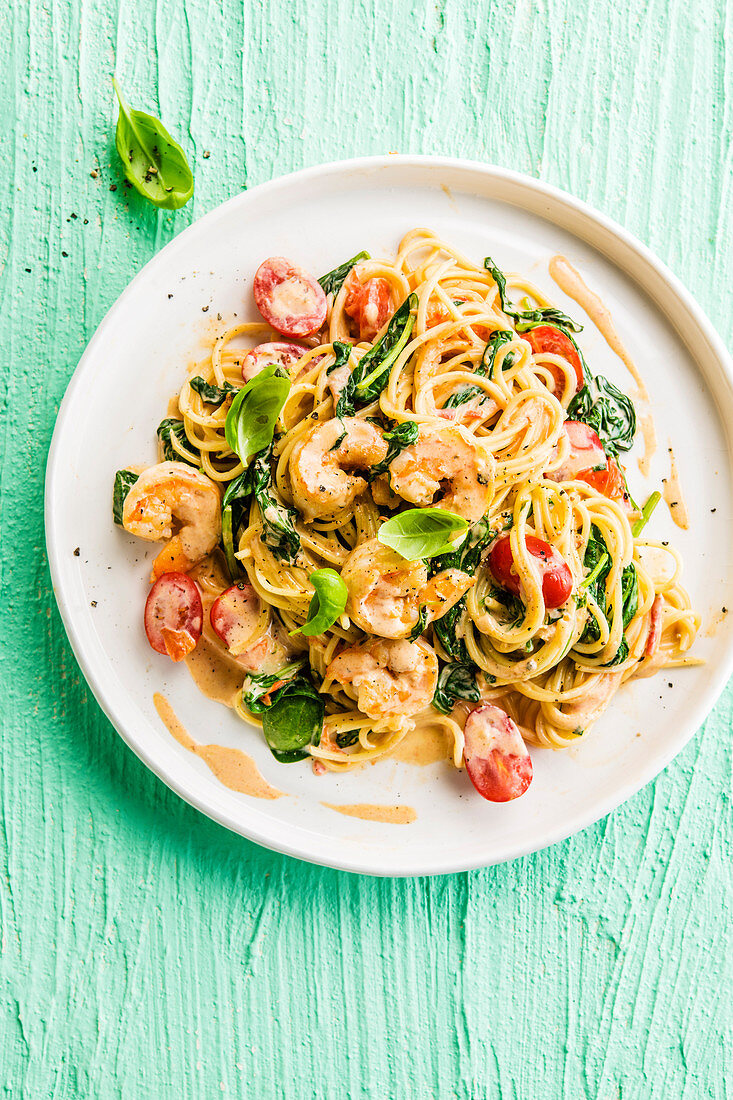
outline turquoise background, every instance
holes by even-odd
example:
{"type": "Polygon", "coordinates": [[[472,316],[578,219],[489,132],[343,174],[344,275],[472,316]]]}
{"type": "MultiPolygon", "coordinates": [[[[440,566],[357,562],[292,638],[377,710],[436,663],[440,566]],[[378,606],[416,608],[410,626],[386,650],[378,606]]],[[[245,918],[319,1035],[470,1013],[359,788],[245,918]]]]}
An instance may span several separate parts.
{"type": "Polygon", "coordinates": [[[726,1097],[731,1091],[731,935],[730,689],[691,744],[659,779],[602,822],[548,851],[496,868],[432,880],[378,881],[299,864],[229,834],[182,803],[143,768],[103,717],[80,676],[55,608],[45,556],[42,505],[45,460],[57,409],[76,362],[102,316],[141,265],[189,222],[245,187],[323,160],[394,150],[464,156],[515,168],[565,188],[620,221],[654,249],[688,285],[730,344],[733,279],[733,76],[731,3],[648,0],[451,0],[411,6],[403,0],[82,0],[22,0],[0,6],[0,281],[2,341],[0,608],[2,751],[0,838],[0,1093],[11,1098],[484,1098],[543,1100],[726,1097]],[[196,196],[183,211],[162,215],[122,188],[113,142],[115,112],[110,77],[115,67],[131,102],[160,114],[187,150],[196,175],[196,196]]]}

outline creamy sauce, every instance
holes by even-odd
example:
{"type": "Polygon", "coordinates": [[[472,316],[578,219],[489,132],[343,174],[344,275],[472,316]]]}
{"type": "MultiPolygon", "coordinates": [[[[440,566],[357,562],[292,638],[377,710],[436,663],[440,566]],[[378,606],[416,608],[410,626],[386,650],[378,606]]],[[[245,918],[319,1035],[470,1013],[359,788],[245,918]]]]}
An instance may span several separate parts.
{"type": "Polygon", "coordinates": [[[445,728],[434,725],[419,726],[407,734],[389,754],[389,758],[412,765],[425,766],[444,761],[452,761],[453,755],[453,740],[445,728]]]}
{"type": "Polygon", "coordinates": [[[283,796],[285,793],[273,787],[264,779],[252,758],[241,750],[215,744],[201,745],[191,737],[178,719],[169,702],[163,695],[155,692],[153,699],[158,715],[175,740],[187,750],[203,759],[217,779],[225,786],[234,791],[258,798],[272,800],[283,796]]]}
{"type": "Polygon", "coordinates": [[[671,471],[668,478],[663,479],[663,496],[668,506],[673,520],[678,527],[685,530],[689,529],[689,516],[686,504],[683,497],[676,459],[671,445],[669,449],[671,471]]]}
{"type": "Polygon", "coordinates": [[[578,272],[562,255],[556,255],[550,260],[549,273],[555,282],[564,292],[581,306],[604,338],[609,346],[625,365],[634,379],[643,399],[648,400],[649,396],[638,369],[618,336],[609,311],[599,296],[591,291],[578,272]]]}
{"type": "Polygon", "coordinates": [[[377,822],[403,825],[413,823],[417,818],[417,812],[411,806],[393,806],[375,805],[363,803],[340,805],[323,802],[322,805],[344,815],[377,822]]]}
{"type": "Polygon", "coordinates": [[[210,699],[230,707],[234,706],[235,696],[241,688],[246,674],[241,665],[224,653],[221,648],[202,635],[197,646],[185,659],[186,667],[201,692],[210,699]]]}
{"type": "Polygon", "coordinates": [[[650,472],[650,461],[657,449],[657,444],[656,431],[653,418],[651,414],[644,414],[639,419],[639,423],[641,430],[645,448],[644,455],[638,459],[638,467],[643,476],[648,477],[650,472]]]}

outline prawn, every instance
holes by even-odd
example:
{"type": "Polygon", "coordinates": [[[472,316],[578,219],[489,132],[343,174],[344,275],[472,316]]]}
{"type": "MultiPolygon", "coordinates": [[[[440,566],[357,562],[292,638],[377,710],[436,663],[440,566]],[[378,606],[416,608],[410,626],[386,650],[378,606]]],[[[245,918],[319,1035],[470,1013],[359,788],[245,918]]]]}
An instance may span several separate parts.
{"type": "Polygon", "coordinates": [[[405,448],[391,463],[389,469],[390,485],[397,494],[410,502],[422,507],[434,505],[456,513],[471,523],[476,522],[488,511],[492,496],[493,476],[493,459],[483,445],[463,427],[459,425],[438,429],[421,425],[417,442],[405,448]]]}
{"type": "Polygon", "coordinates": [[[367,481],[354,471],[367,469],[384,460],[388,448],[381,434],[374,425],[360,418],[342,418],[316,424],[294,448],[289,461],[289,471],[294,501],[306,519],[331,518],[350,505],[367,487],[367,481]]]}
{"type": "Polygon", "coordinates": [[[152,579],[156,580],[166,572],[186,573],[217,545],[221,531],[221,500],[218,488],[206,475],[184,463],[166,461],[145,469],[130,489],[123,505],[123,526],[130,533],[150,541],[169,540],[153,562],[152,579]],[[178,526],[177,533],[173,534],[174,520],[178,526]]]}
{"type": "Polygon", "coordinates": [[[432,647],[421,638],[416,641],[375,639],[364,645],[354,646],[344,650],[333,659],[326,670],[326,679],[356,688],[358,709],[374,720],[385,718],[409,717],[416,714],[430,704],[434,694],[438,675],[438,661],[432,647]]]}
{"type": "Polygon", "coordinates": [[[421,560],[410,562],[375,538],[356,546],[343,566],[341,576],[349,591],[346,610],[351,619],[365,632],[392,639],[407,638],[419,621],[421,609],[425,609],[426,623],[445,614],[475,584],[475,578],[457,569],[447,569],[428,579],[427,565],[421,560]]]}

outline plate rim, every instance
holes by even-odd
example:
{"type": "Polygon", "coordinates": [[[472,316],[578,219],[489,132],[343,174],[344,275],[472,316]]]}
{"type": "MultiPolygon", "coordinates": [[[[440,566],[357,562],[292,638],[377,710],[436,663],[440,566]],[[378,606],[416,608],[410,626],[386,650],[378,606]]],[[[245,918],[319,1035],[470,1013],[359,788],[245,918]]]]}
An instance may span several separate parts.
{"type": "MultiPolygon", "coordinates": [[[[308,849],[308,841],[301,845],[275,841],[253,821],[246,828],[224,808],[212,805],[197,793],[195,778],[189,782],[167,773],[108,705],[103,683],[87,654],[86,646],[65,591],[65,572],[69,565],[63,558],[53,511],[62,474],[58,461],[73,400],[119,306],[164,254],[171,257],[193,234],[259,195],[320,177],[399,167],[472,172],[542,196],[605,230],[655,272],[684,308],[708,341],[709,349],[733,393],[733,357],[712,322],[680,279],[652,250],[618,222],[563,189],[516,170],[469,159],[421,154],[388,154],[329,161],[272,178],[227,199],[191,223],[148,260],[108,308],[88,342],[70,378],[59,407],[46,462],[44,504],[45,543],[54,596],[75,659],[94,698],[119,736],[154,775],[189,805],[231,831],[263,847],[313,864],[350,872],[384,877],[412,877],[452,874],[511,861],[548,848],[599,822],[653,781],[690,742],[717,703],[733,671],[733,643],[719,663],[704,704],[695,705],[688,732],[671,739],[665,751],[602,802],[601,811],[581,814],[579,819],[563,818],[556,828],[543,835],[541,844],[517,842],[498,858],[451,859],[446,856],[436,864],[416,865],[401,854],[396,866],[383,870],[375,866],[374,853],[354,847],[349,854],[330,859],[308,849]]],[[[595,243],[569,230],[613,264],[617,264],[595,243]]],[[[530,212],[557,225],[553,215],[530,212]]],[[[526,210],[522,204],[502,197],[502,201],[526,210]]],[[[733,450],[729,445],[728,458],[733,471],[733,450]]]]}

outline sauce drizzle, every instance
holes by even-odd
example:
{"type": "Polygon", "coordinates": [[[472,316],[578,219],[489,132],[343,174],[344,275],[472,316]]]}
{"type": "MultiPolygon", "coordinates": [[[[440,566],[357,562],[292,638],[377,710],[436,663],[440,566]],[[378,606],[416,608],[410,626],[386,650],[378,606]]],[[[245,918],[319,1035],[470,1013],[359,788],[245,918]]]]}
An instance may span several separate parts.
{"type": "Polygon", "coordinates": [[[402,825],[410,824],[416,820],[418,815],[414,808],[407,806],[395,806],[375,805],[363,803],[341,805],[324,802],[321,804],[343,815],[379,822],[402,825]]]}

